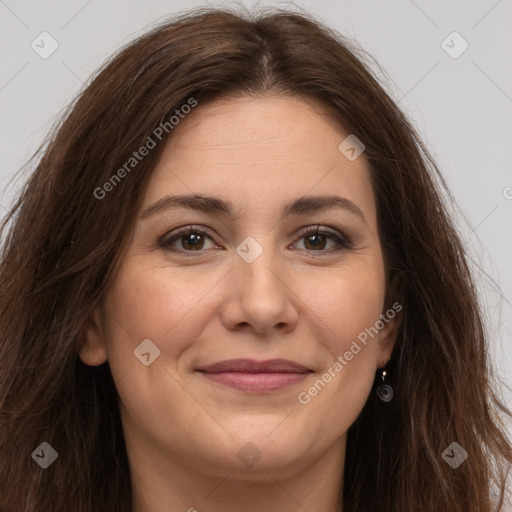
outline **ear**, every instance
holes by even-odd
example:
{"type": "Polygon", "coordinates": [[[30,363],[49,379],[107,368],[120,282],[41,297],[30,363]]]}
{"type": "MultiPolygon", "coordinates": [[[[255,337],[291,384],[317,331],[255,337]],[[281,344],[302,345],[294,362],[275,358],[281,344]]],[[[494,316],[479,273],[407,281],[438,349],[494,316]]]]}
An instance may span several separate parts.
{"type": "Polygon", "coordinates": [[[89,316],[87,321],[84,326],[81,338],[81,345],[78,354],[83,363],[90,366],[97,366],[106,362],[108,358],[106,342],[101,315],[101,307],[99,304],[89,316]]]}
{"type": "Polygon", "coordinates": [[[392,299],[386,302],[389,304],[386,310],[381,314],[381,319],[385,326],[379,331],[379,341],[378,368],[383,368],[391,358],[392,351],[395,345],[402,320],[402,313],[403,307],[399,299],[402,297],[402,280],[401,275],[397,273],[393,276],[387,296],[392,299]]]}

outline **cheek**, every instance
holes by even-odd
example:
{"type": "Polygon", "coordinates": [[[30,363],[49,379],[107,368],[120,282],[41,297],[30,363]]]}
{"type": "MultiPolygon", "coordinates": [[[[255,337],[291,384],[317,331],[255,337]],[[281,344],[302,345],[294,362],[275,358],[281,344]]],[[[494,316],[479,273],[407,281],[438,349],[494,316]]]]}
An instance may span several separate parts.
{"type": "Polygon", "coordinates": [[[200,320],[204,315],[203,300],[210,290],[214,291],[215,279],[204,272],[200,278],[192,278],[181,270],[170,267],[144,266],[142,262],[134,259],[121,268],[110,291],[105,305],[107,309],[105,320],[109,364],[123,408],[129,413],[129,417],[144,430],[151,431],[155,426],[152,419],[159,417],[162,421],[162,436],[169,435],[168,418],[180,417],[185,422],[193,422],[197,414],[197,405],[174,377],[175,367],[180,357],[193,343],[202,328],[200,320]],[[146,366],[133,351],[140,355],[149,352],[150,363],[146,366]],[[163,414],[162,402],[165,402],[166,414],[163,414]],[[147,339],[151,340],[157,350],[153,346],[147,339]],[[147,348],[139,350],[142,345],[147,348]]]}
{"type": "Polygon", "coordinates": [[[174,360],[189,346],[190,340],[195,338],[195,331],[199,332],[201,326],[197,319],[201,317],[202,300],[209,292],[213,291],[216,279],[207,273],[203,273],[200,279],[195,278],[179,269],[160,267],[146,267],[135,259],[121,269],[107,299],[106,334],[109,351],[109,360],[113,372],[124,373],[133,368],[137,368],[140,363],[134,356],[134,350],[146,339],[150,339],[160,350],[160,362],[165,361],[170,364],[174,360]],[[172,343],[164,342],[171,339],[172,343]]]}
{"type": "Polygon", "coordinates": [[[323,321],[329,341],[331,352],[337,355],[344,352],[353,340],[368,328],[374,326],[383,311],[385,290],[384,269],[378,258],[368,258],[368,261],[342,269],[338,269],[321,281],[317,280],[316,293],[310,303],[315,312],[323,321]]]}
{"type": "MultiPolygon", "coordinates": [[[[356,415],[364,403],[374,380],[378,350],[378,331],[375,327],[383,311],[385,286],[383,266],[376,257],[341,271],[339,269],[327,280],[323,283],[323,293],[318,294],[314,312],[322,319],[320,337],[329,354],[323,374],[330,390],[316,400],[316,406],[331,406],[336,403],[345,408],[347,413],[352,409],[352,416],[356,415]]],[[[333,412],[340,413],[336,405],[334,405],[333,412]]]]}
{"type": "Polygon", "coordinates": [[[382,314],[384,286],[380,273],[362,271],[339,274],[336,280],[331,282],[331,291],[316,311],[322,320],[321,338],[329,355],[325,360],[325,364],[316,381],[311,383],[309,388],[304,389],[299,401],[302,404],[311,404],[307,414],[323,418],[322,421],[333,426],[332,433],[343,432],[357,418],[365,403],[374,381],[378,351],[378,332],[374,327],[382,314]]]}

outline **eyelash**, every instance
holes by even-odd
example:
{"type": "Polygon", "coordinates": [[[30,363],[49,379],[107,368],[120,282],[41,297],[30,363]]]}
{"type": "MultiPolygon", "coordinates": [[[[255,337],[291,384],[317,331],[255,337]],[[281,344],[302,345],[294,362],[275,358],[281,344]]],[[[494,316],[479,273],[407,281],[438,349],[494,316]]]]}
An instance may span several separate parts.
{"type": "MultiPolygon", "coordinates": [[[[336,231],[325,227],[320,230],[318,226],[315,228],[306,228],[299,233],[298,240],[309,235],[319,235],[329,237],[339,245],[337,247],[324,250],[316,250],[298,249],[310,253],[320,253],[318,254],[312,254],[316,257],[320,257],[333,254],[345,250],[349,250],[353,249],[353,245],[351,241],[347,236],[340,234],[336,231]]],[[[211,239],[210,234],[201,228],[194,226],[185,226],[163,236],[159,241],[159,246],[164,249],[171,252],[184,254],[188,257],[193,255],[193,253],[198,253],[205,252],[205,250],[187,250],[171,248],[169,245],[187,235],[194,234],[198,234],[203,235],[211,239]]]]}

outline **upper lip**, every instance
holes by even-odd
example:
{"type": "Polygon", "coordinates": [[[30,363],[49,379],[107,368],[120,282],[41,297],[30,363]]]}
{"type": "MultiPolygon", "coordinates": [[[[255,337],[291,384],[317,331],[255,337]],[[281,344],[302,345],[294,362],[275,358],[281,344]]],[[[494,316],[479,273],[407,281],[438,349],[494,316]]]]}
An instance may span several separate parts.
{"type": "Polygon", "coordinates": [[[273,359],[260,361],[249,359],[232,359],[218,362],[207,366],[201,367],[197,370],[209,373],[237,372],[244,373],[303,373],[313,371],[300,364],[289,360],[281,359],[273,359]]]}

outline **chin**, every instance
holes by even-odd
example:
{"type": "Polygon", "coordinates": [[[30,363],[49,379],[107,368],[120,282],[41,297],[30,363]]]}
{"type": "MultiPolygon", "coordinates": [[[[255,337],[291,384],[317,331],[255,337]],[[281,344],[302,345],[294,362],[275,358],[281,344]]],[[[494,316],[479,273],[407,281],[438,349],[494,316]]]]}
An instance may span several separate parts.
{"type": "Polygon", "coordinates": [[[221,448],[222,453],[211,454],[217,463],[221,462],[226,465],[228,469],[246,477],[252,476],[268,480],[268,470],[274,475],[279,474],[283,477],[297,471],[300,467],[305,466],[320,455],[321,449],[314,438],[305,434],[305,430],[297,429],[284,429],[278,424],[283,421],[283,415],[276,421],[270,421],[266,418],[259,423],[252,418],[249,426],[245,429],[240,427],[243,421],[239,421],[237,431],[226,430],[231,433],[227,445],[212,441],[212,445],[221,448]],[[320,451],[316,456],[315,450],[320,451]]]}

